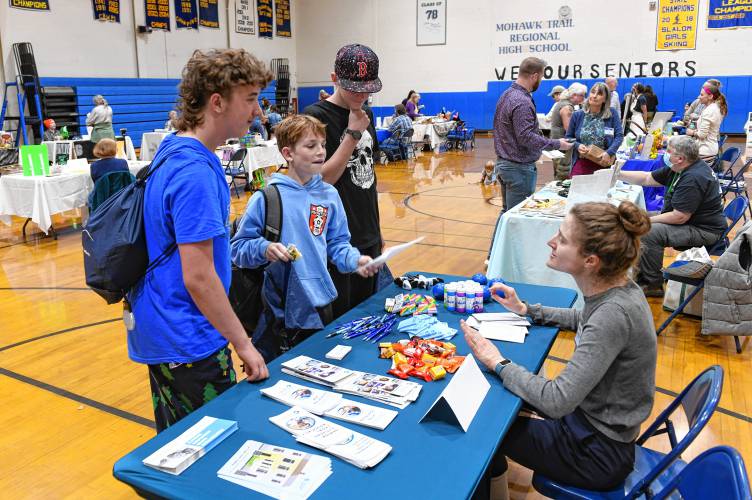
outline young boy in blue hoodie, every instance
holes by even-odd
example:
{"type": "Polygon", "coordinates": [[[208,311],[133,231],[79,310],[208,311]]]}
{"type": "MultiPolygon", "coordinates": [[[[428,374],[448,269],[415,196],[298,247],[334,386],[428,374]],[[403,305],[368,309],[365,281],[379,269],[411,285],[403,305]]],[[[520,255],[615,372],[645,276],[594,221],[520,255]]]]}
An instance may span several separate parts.
{"type": "Polygon", "coordinates": [[[156,169],[146,184],[144,204],[144,226],[150,261],[162,260],[129,295],[134,321],[128,332],[128,351],[131,359],[148,366],[157,430],[161,431],[235,384],[236,378],[228,343],[232,343],[250,381],[268,378],[268,369],[234,313],[227,297],[231,275],[229,245],[229,216],[230,196],[223,169],[214,151],[229,138],[242,136],[261,113],[258,101],[260,91],[273,77],[261,61],[240,48],[205,52],[196,51],[186,65],[179,88],[179,115],[176,125],[178,132],[167,136],[159,147],[152,164],[156,169]]]}
{"type": "Polygon", "coordinates": [[[332,319],[331,304],[338,295],[327,269],[327,262],[331,261],[341,273],[357,272],[360,276],[369,277],[375,275],[376,269],[369,265],[373,258],[361,254],[351,243],[346,215],[337,190],[322,180],[321,171],[326,156],[325,141],[325,126],[317,119],[307,115],[294,115],[283,120],[276,128],[277,144],[288,165],[288,175],[274,174],[270,182],[279,189],[283,215],[280,242],[272,243],[263,238],[266,213],[264,195],[258,192],[252,196],[236,233],[231,242],[232,261],[240,268],[257,268],[267,264],[263,287],[264,311],[253,336],[254,345],[268,362],[325,326],[332,319]],[[288,249],[291,244],[297,248],[299,254],[294,257],[288,249]]]}

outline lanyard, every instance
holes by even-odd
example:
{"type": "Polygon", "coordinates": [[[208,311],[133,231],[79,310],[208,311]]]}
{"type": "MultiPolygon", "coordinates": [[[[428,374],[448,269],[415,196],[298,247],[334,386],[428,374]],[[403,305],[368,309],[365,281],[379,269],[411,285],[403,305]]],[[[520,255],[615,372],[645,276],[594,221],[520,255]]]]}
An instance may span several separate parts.
{"type": "Polygon", "coordinates": [[[676,184],[680,178],[682,174],[682,172],[677,172],[679,173],[674,173],[674,175],[670,184],[667,191],[667,195],[671,195],[674,190],[676,184]]]}

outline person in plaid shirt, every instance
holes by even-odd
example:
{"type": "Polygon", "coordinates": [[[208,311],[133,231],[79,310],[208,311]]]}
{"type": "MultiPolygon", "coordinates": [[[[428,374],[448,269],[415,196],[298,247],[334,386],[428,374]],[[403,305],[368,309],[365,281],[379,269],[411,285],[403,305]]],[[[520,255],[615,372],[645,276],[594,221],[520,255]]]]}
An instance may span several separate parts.
{"type": "Polygon", "coordinates": [[[391,136],[384,141],[383,145],[396,145],[398,142],[398,138],[400,138],[404,132],[413,128],[413,123],[406,113],[406,107],[401,104],[397,104],[395,107],[396,118],[392,123],[389,128],[391,136]]]}

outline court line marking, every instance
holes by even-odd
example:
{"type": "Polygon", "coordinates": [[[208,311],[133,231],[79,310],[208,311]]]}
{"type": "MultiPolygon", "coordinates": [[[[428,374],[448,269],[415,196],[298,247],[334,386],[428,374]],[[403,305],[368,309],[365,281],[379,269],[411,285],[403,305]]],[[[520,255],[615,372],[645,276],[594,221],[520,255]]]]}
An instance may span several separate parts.
{"type": "Polygon", "coordinates": [[[113,415],[150,428],[151,429],[156,429],[155,423],[151,420],[129,412],[106,404],[67,390],[38,380],[1,367],[0,368],[0,374],[62,397],[91,407],[113,415]]]}
{"type": "Polygon", "coordinates": [[[13,291],[46,290],[50,290],[73,291],[91,291],[91,289],[87,287],[0,287],[0,291],[13,291]]]}
{"type": "Polygon", "coordinates": [[[6,351],[6,350],[23,345],[39,340],[67,333],[74,331],[104,324],[106,324],[122,320],[122,318],[114,318],[112,319],[104,320],[97,322],[75,326],[54,332],[30,338],[17,342],[0,347],[0,352],[6,351]]]}
{"type": "MultiPolygon", "coordinates": [[[[752,423],[752,417],[743,414],[732,410],[727,409],[721,406],[717,406],[716,411],[725,415],[733,417],[748,423],[752,423]]],[[[679,393],[657,386],[656,387],[656,392],[675,398],[679,396],[679,393]]],[[[568,360],[554,356],[548,355],[547,359],[564,364],[568,364],[568,360]]]]}

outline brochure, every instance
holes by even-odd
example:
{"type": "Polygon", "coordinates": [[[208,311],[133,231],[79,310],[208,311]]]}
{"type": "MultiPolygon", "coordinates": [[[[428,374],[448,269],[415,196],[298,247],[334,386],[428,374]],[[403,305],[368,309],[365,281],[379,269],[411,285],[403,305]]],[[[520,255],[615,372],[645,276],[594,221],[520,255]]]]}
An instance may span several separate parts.
{"type": "Polygon", "coordinates": [[[262,394],[289,406],[299,406],[316,415],[321,415],[336,406],[342,399],[342,395],[330,392],[312,388],[289,382],[283,381],[279,381],[274,386],[260,390],[262,394]]]}
{"type": "Polygon", "coordinates": [[[345,399],[342,399],[337,405],[324,413],[324,416],[349,422],[381,430],[385,429],[397,415],[397,411],[377,407],[345,399]]]}
{"type": "Polygon", "coordinates": [[[237,430],[237,422],[205,416],[182,434],[143,460],[145,465],[174,475],[178,475],[227,437],[237,430]]]}
{"type": "Polygon", "coordinates": [[[306,379],[329,385],[334,385],[339,381],[351,375],[352,371],[337,366],[330,363],[316,360],[306,356],[299,356],[282,364],[283,372],[301,375],[306,379]]]}
{"type": "Polygon", "coordinates": [[[281,414],[270,418],[271,422],[292,434],[297,441],[330,453],[358,467],[363,469],[375,466],[393,449],[387,444],[341,426],[330,422],[310,413],[299,407],[294,407],[281,414]]]}
{"type": "Polygon", "coordinates": [[[306,499],[332,474],[330,458],[249,440],[231,458],[217,473],[218,477],[272,497],[280,499],[306,499]]]}

